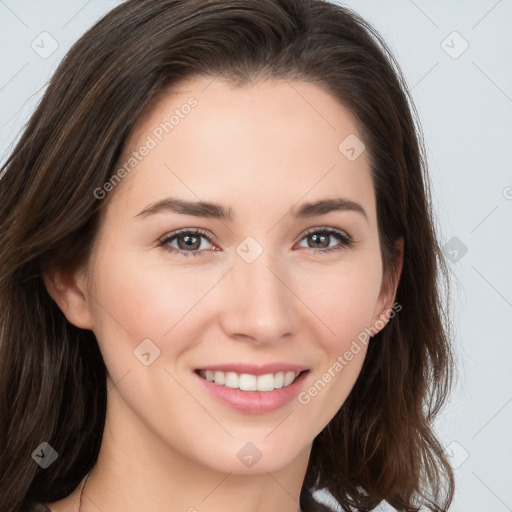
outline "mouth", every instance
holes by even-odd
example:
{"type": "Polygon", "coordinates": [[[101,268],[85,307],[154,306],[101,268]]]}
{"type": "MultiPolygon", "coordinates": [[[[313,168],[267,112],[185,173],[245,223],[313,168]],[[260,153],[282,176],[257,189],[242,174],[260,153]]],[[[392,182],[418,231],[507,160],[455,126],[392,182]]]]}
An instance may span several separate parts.
{"type": "Polygon", "coordinates": [[[194,372],[201,378],[219,386],[246,391],[269,392],[290,386],[294,383],[304,374],[309,372],[309,370],[297,371],[281,371],[259,375],[247,373],[239,373],[231,371],[210,370],[196,369],[194,372]]]}

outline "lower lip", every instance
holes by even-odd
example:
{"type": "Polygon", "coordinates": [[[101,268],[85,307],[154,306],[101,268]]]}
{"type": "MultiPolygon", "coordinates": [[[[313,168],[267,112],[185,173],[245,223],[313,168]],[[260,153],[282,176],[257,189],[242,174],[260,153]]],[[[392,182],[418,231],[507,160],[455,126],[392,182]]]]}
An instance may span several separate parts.
{"type": "Polygon", "coordinates": [[[256,391],[243,391],[237,388],[231,388],[208,381],[194,372],[194,374],[201,382],[205,389],[213,395],[223,403],[241,412],[249,414],[259,414],[271,412],[282,407],[291,401],[299,392],[304,380],[309,373],[309,370],[304,372],[291,384],[285,387],[266,392],[256,391]]]}

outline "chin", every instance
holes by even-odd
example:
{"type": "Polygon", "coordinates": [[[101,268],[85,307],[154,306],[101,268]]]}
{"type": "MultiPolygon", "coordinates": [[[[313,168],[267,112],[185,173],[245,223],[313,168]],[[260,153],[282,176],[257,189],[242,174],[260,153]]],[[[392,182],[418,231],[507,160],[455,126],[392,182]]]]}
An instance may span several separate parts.
{"type": "Polygon", "coordinates": [[[255,474],[279,471],[295,461],[302,454],[293,448],[299,445],[289,440],[293,446],[288,447],[276,442],[277,443],[262,440],[271,431],[266,428],[261,441],[255,440],[240,441],[239,439],[233,439],[219,454],[211,453],[212,457],[205,459],[203,453],[203,463],[211,468],[223,473],[244,474],[255,474]]]}

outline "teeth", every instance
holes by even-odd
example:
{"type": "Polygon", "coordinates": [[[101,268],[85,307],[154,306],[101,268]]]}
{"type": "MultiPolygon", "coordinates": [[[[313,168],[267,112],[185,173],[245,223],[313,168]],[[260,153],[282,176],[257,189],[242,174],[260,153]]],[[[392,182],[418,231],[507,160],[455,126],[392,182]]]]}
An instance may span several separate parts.
{"type": "Polygon", "coordinates": [[[227,372],[225,375],[225,380],[224,385],[227,387],[233,388],[237,388],[239,383],[239,380],[237,374],[232,372],[227,372]]]}
{"type": "Polygon", "coordinates": [[[207,370],[200,370],[200,375],[207,380],[216,384],[221,385],[235,389],[236,388],[246,391],[270,391],[290,385],[300,373],[298,372],[289,371],[287,372],[279,372],[275,374],[268,374],[257,376],[249,374],[238,374],[235,372],[227,372],[207,370]]]}

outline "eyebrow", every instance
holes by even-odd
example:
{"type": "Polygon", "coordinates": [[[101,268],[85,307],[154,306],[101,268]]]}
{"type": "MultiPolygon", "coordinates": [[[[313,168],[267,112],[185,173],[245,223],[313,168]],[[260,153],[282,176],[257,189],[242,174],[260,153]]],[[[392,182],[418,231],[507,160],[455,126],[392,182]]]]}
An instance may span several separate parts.
{"type": "MultiPolygon", "coordinates": [[[[146,217],[160,213],[167,213],[167,212],[228,221],[233,222],[235,217],[231,208],[226,208],[218,203],[200,201],[195,202],[174,198],[165,198],[149,205],[134,217],[146,217]]],[[[351,211],[359,213],[368,221],[367,213],[359,203],[343,198],[336,198],[334,199],[326,199],[308,203],[304,203],[298,207],[291,210],[291,214],[296,218],[308,218],[327,214],[336,211],[351,211]]]]}

